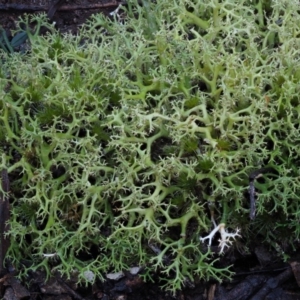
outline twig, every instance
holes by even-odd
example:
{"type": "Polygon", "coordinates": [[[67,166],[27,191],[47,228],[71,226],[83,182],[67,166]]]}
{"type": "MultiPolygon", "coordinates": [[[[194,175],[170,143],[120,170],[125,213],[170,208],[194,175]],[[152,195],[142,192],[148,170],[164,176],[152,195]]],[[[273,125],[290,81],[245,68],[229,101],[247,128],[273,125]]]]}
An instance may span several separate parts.
{"type": "Polygon", "coordinates": [[[84,300],[84,298],[83,298],[75,291],[66,283],[64,281],[59,275],[55,275],[56,280],[60,283],[61,286],[69,292],[73,299],[80,300],[84,300]]]}
{"type": "Polygon", "coordinates": [[[51,4],[51,5],[47,13],[48,18],[51,20],[55,13],[58,9],[60,5],[62,0],[54,0],[51,4]]]}
{"type": "Polygon", "coordinates": [[[254,182],[257,178],[261,177],[264,173],[266,173],[274,171],[275,170],[271,167],[266,167],[268,168],[263,168],[253,171],[249,176],[249,186],[250,204],[250,219],[253,220],[254,220],[256,211],[255,196],[255,189],[254,182]]]}
{"type": "Polygon", "coordinates": [[[292,269],[290,267],[281,273],[277,276],[269,279],[267,281],[264,285],[255,295],[251,297],[251,300],[262,300],[267,298],[266,296],[273,290],[274,290],[284,282],[290,279],[293,275],[292,269]]]}
{"type": "Polygon", "coordinates": [[[230,299],[240,300],[249,299],[253,293],[254,293],[265,283],[268,278],[266,275],[251,275],[249,276],[248,276],[241,282],[228,292],[225,294],[218,296],[215,297],[215,300],[232,300],[230,299]]]}
{"type": "MultiPolygon", "coordinates": [[[[62,5],[58,7],[57,6],[57,11],[69,11],[73,10],[90,9],[113,7],[117,6],[121,4],[122,5],[127,4],[127,2],[125,1],[115,1],[115,0],[110,2],[104,3],[98,3],[83,5],[62,5]]],[[[32,11],[49,11],[49,9],[53,6],[46,6],[28,5],[9,3],[5,4],[0,4],[0,10],[11,10],[32,11]]]]}

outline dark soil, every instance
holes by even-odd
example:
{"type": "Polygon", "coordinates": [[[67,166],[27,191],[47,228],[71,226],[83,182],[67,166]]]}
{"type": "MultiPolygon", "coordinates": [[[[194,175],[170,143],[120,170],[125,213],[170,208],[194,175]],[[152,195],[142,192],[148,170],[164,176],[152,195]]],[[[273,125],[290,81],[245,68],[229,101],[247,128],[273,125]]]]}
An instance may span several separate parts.
{"type": "Polygon", "coordinates": [[[62,1],[56,0],[6,0],[0,0],[0,25],[7,30],[8,35],[11,30],[15,30],[16,26],[15,22],[18,18],[26,13],[28,14],[35,13],[46,13],[50,18],[62,32],[67,32],[76,33],[78,29],[85,21],[88,18],[93,14],[101,12],[106,14],[116,9],[121,1],[109,0],[100,0],[96,1],[90,0],[66,0],[62,1]],[[57,3],[57,5],[53,5],[53,3],[57,3]]]}
{"type": "MultiPolygon", "coordinates": [[[[66,279],[57,274],[53,274],[53,278],[47,280],[42,272],[33,272],[20,282],[17,278],[18,271],[11,268],[3,273],[0,280],[0,291],[2,299],[100,299],[104,300],[115,299],[121,300],[158,299],[200,300],[251,299],[259,300],[264,299],[300,299],[300,255],[299,250],[295,253],[288,249],[285,253],[291,256],[288,262],[283,262],[275,252],[264,247],[259,238],[251,245],[251,249],[245,253],[234,250],[229,251],[220,258],[220,265],[225,266],[232,265],[231,269],[235,274],[231,281],[221,283],[199,280],[194,283],[190,283],[175,295],[171,294],[160,289],[158,280],[152,283],[146,283],[137,275],[126,274],[121,278],[115,281],[109,279],[104,282],[97,282],[91,286],[80,286],[76,284],[76,278],[66,279]]],[[[107,14],[117,8],[120,1],[106,0],[66,0],[62,1],[54,0],[0,0],[0,24],[6,31],[7,37],[12,38],[12,30],[16,30],[16,20],[25,13],[46,13],[61,32],[70,32],[75,34],[88,17],[93,14],[101,12],[107,14]]],[[[295,245],[295,249],[299,249],[299,245],[295,245]]]]}

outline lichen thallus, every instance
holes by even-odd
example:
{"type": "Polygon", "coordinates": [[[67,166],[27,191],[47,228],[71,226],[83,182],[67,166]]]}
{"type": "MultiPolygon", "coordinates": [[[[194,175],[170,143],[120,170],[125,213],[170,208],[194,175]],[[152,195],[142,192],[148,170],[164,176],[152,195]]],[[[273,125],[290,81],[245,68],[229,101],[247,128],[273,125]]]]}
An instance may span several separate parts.
{"type": "MultiPolygon", "coordinates": [[[[216,233],[219,232],[221,236],[219,240],[220,253],[223,253],[225,249],[229,247],[232,243],[235,238],[239,236],[240,229],[238,227],[235,232],[231,233],[227,232],[225,222],[221,221],[217,226],[214,217],[213,209],[209,209],[211,210],[211,218],[214,228],[210,233],[210,234],[204,237],[200,237],[201,242],[208,240],[208,246],[211,247],[212,240],[216,233]]],[[[273,173],[275,170],[271,167],[264,167],[266,168],[261,168],[254,171],[249,174],[249,187],[250,209],[250,221],[254,220],[255,216],[256,209],[255,196],[255,188],[254,183],[256,179],[262,176],[266,173],[273,173]]]]}

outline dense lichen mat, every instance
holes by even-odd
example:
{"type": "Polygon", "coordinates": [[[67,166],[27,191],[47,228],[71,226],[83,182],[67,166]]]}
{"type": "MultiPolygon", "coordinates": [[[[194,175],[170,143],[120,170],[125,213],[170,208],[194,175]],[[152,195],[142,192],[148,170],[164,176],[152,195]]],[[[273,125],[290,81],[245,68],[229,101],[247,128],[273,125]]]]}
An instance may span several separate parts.
{"type": "Polygon", "coordinates": [[[219,245],[221,252],[234,245],[234,238],[246,251],[258,234],[264,238],[267,245],[274,247],[282,254],[282,244],[291,245],[299,238],[299,194],[299,143],[300,15],[297,1],[260,1],[163,0],[155,2],[142,1],[142,6],[133,0],[119,10],[119,14],[109,18],[99,14],[92,17],[77,36],[61,34],[41,16],[35,20],[49,29],[45,36],[29,34],[30,46],[28,53],[1,54],[0,83],[0,139],[1,169],[7,168],[11,182],[11,213],[10,230],[11,246],[7,256],[17,267],[23,258],[31,263],[30,269],[44,268],[50,274],[56,270],[69,276],[75,273],[82,282],[104,277],[106,273],[123,271],[139,265],[142,269],[141,276],[150,281],[155,272],[160,275],[162,287],[174,291],[199,278],[220,280],[231,275],[230,267],[218,266],[217,255],[211,251],[209,244],[219,245]],[[262,166],[275,170],[255,181],[257,211],[255,221],[249,221],[249,173],[262,166]],[[213,230],[221,237],[208,235],[213,230]]]}

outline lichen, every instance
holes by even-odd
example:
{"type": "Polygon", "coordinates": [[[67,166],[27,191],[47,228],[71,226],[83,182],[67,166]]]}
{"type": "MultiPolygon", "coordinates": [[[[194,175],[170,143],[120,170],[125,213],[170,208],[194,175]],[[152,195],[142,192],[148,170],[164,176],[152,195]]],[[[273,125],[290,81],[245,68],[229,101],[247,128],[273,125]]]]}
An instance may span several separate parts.
{"type": "MultiPolygon", "coordinates": [[[[157,271],[165,288],[174,292],[196,278],[221,280],[231,275],[230,266],[219,268],[211,251],[198,240],[209,232],[213,225],[211,218],[231,229],[240,228],[246,245],[258,232],[270,244],[277,239],[292,244],[299,236],[299,154],[299,24],[298,1],[184,1],[144,1],[142,6],[133,0],[120,9],[125,19],[97,14],[90,19],[77,36],[59,33],[41,15],[38,23],[47,25],[49,33],[43,36],[28,34],[32,50],[25,54],[1,52],[0,91],[0,138],[1,166],[7,168],[12,180],[11,245],[8,256],[17,266],[21,259],[32,260],[32,269],[43,268],[50,274],[55,270],[68,275],[78,272],[79,280],[86,282],[86,273],[91,272],[97,278],[104,279],[106,273],[118,273],[140,265],[145,272],[140,275],[149,280],[157,271]],[[254,168],[270,166],[277,171],[255,183],[258,200],[256,219],[249,231],[248,175],[254,168]]],[[[219,244],[216,237],[210,242],[219,244]]]]}

